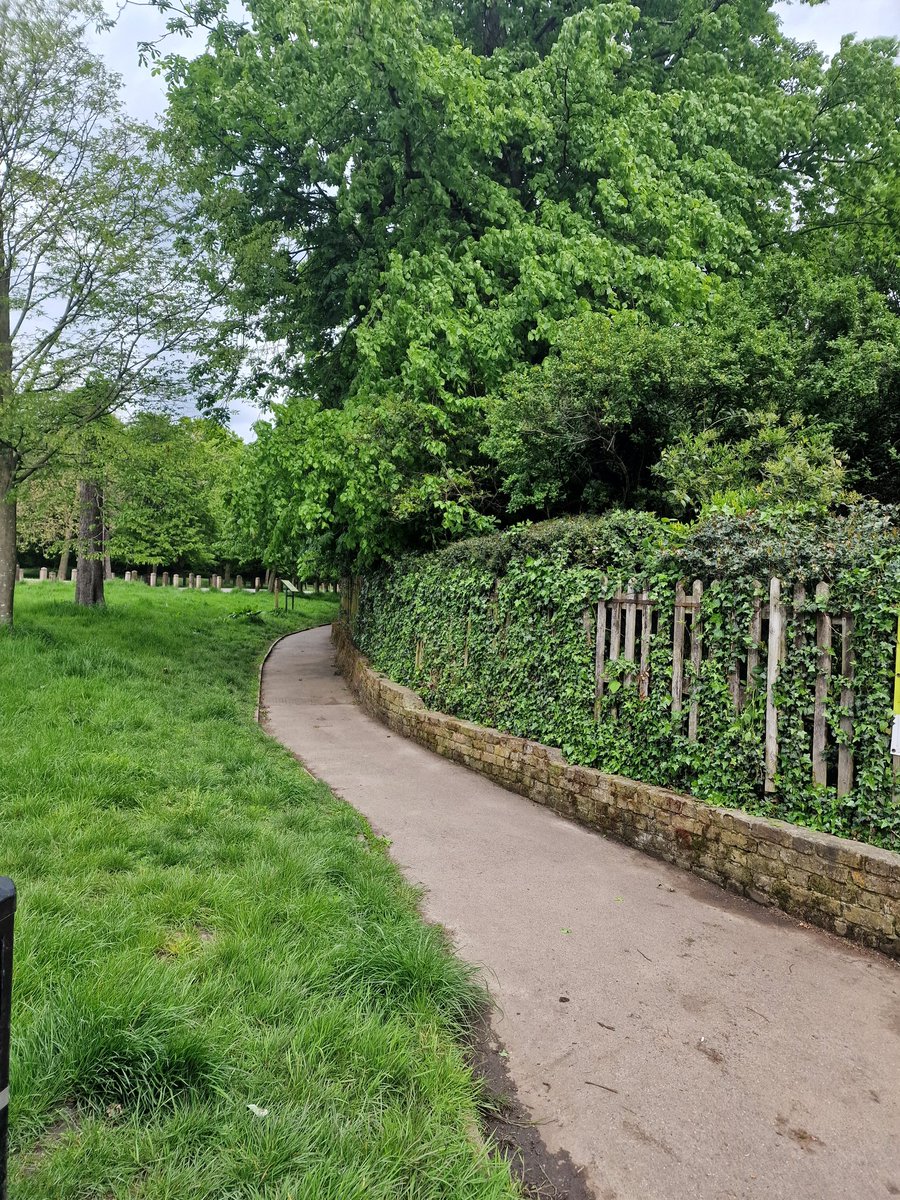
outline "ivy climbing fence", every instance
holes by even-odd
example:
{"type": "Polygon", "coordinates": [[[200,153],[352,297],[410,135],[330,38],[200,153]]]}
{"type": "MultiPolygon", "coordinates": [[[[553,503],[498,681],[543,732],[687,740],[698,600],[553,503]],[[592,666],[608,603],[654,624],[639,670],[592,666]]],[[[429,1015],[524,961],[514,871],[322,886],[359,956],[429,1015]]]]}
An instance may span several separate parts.
{"type": "MultiPolygon", "coordinates": [[[[811,690],[808,736],[812,784],[825,787],[832,781],[838,799],[851,794],[854,780],[853,728],[854,692],[853,614],[829,612],[830,585],[823,581],[814,588],[816,673],[811,690]],[[834,736],[828,718],[828,702],[832,687],[833,662],[839,671],[840,736],[834,736]]],[[[744,654],[726,664],[728,692],[736,714],[741,712],[761,678],[765,691],[763,739],[763,784],[765,793],[775,794],[779,767],[779,722],[778,687],[780,674],[790,654],[806,650],[807,628],[803,618],[808,591],[799,583],[785,599],[780,579],[772,577],[767,588],[756,582],[744,654]]],[[[652,640],[659,635],[660,608],[648,591],[620,591],[597,603],[595,614],[586,609],[582,617],[586,633],[595,630],[595,716],[600,717],[608,664],[628,663],[622,686],[636,689],[641,700],[649,699],[651,682],[650,666],[652,640]]],[[[701,675],[704,656],[702,604],[705,585],[695,579],[688,592],[681,581],[674,588],[671,672],[665,679],[675,726],[692,743],[699,741],[701,713],[699,691],[694,685],[701,675]]],[[[900,768],[900,758],[891,762],[895,778],[900,768]]],[[[888,665],[894,648],[887,645],[885,657],[888,665]]]]}
{"type": "Polygon", "coordinates": [[[900,598],[900,527],[895,511],[869,505],[856,513],[807,525],[787,520],[771,528],[759,520],[722,519],[693,527],[673,526],[650,514],[630,513],[549,523],[465,542],[372,571],[344,589],[345,614],[358,645],[377,669],[419,693],[432,708],[560,748],[571,762],[693,794],[705,800],[900,849],[900,763],[890,753],[895,646],[900,598]]]}

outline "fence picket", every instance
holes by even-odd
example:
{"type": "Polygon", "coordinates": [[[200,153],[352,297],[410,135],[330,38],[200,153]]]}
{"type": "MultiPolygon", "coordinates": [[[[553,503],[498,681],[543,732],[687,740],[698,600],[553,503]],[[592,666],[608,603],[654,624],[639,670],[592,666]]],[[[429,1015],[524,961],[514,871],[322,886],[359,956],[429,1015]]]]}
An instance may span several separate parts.
{"type": "Polygon", "coordinates": [[[748,648],[747,657],[746,690],[753,686],[755,674],[759,666],[759,650],[762,639],[762,603],[763,587],[760,581],[754,581],[754,598],[750,629],[750,644],[748,648]]]}
{"type": "Polygon", "coordinates": [[[765,791],[770,794],[775,791],[775,778],[778,766],[778,713],[774,697],[774,690],[777,683],[785,650],[783,607],[781,601],[781,583],[776,577],[770,580],[769,605],[769,628],[766,681],[765,763],[765,791]]]}
{"type": "Polygon", "coordinates": [[[650,644],[652,625],[652,609],[649,593],[641,592],[639,597],[641,608],[640,662],[639,683],[639,695],[641,699],[647,699],[649,695],[649,678],[650,644]]]}
{"type": "MultiPolygon", "coordinates": [[[[636,634],[636,618],[637,614],[636,597],[634,590],[630,590],[624,595],[625,619],[625,628],[623,657],[632,664],[635,660],[636,634]]],[[[630,685],[634,678],[633,672],[629,672],[625,678],[626,685],[630,685]]]]}
{"type": "Polygon", "coordinates": [[[832,657],[832,618],[826,610],[830,592],[829,585],[823,581],[817,585],[815,594],[819,610],[816,617],[817,668],[815,689],[812,746],[812,761],[813,783],[823,786],[827,783],[827,765],[825,755],[827,739],[827,724],[826,705],[829,691],[832,657]]]}
{"type": "Polygon", "coordinates": [[[597,606],[596,636],[595,647],[595,716],[600,701],[603,695],[606,646],[606,627],[607,605],[605,600],[600,600],[597,606]]]}
{"type": "Polygon", "coordinates": [[[697,695],[702,658],[702,625],[701,610],[703,591],[703,583],[699,580],[695,580],[692,587],[692,611],[690,631],[691,695],[688,724],[688,741],[696,741],[698,736],[699,702],[697,695]]]}
{"type": "Polygon", "coordinates": [[[840,727],[845,740],[840,744],[838,751],[838,764],[837,793],[839,797],[847,795],[853,787],[854,762],[852,740],[854,728],[852,714],[854,703],[853,678],[854,670],[854,654],[852,644],[854,621],[852,614],[845,614],[841,620],[841,673],[844,678],[841,689],[840,702],[842,708],[847,710],[840,720],[840,727]]]}
{"type": "Polygon", "coordinates": [[[685,593],[683,585],[680,581],[676,587],[673,629],[673,664],[671,693],[672,697],[672,712],[677,713],[681,712],[683,694],[684,678],[684,645],[685,623],[685,593]]]}
{"type": "Polygon", "coordinates": [[[612,610],[610,637],[609,658],[611,661],[619,658],[620,654],[621,632],[621,611],[622,593],[616,593],[612,610]]]}

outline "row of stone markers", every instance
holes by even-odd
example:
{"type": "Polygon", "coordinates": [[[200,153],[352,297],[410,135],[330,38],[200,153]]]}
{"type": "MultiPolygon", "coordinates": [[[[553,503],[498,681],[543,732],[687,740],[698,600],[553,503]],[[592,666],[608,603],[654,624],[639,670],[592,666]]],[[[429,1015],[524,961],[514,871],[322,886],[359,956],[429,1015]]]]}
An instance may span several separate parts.
{"type": "MultiPolygon", "coordinates": [[[[45,567],[41,567],[39,573],[38,581],[57,581],[58,576],[56,571],[50,571],[45,567]]],[[[24,568],[17,567],[16,578],[17,582],[36,582],[32,579],[26,579],[24,568]]],[[[72,583],[77,582],[77,569],[72,569],[70,577],[72,583]]],[[[65,583],[65,577],[61,580],[65,583]]]]}
{"type": "MultiPolygon", "coordinates": [[[[223,576],[217,575],[206,577],[192,572],[185,576],[165,571],[160,574],[154,571],[144,575],[136,570],[127,570],[124,574],[124,581],[139,583],[153,587],[168,587],[192,589],[226,590],[258,592],[265,589],[267,583],[260,577],[255,577],[253,587],[248,586],[241,575],[236,576],[232,584],[227,584],[223,576]]],[[[300,592],[333,592],[337,590],[335,584],[316,582],[312,584],[306,583],[300,585],[300,592]]],[[[38,581],[58,581],[57,572],[41,566],[38,581]]],[[[26,580],[24,569],[17,567],[17,582],[37,582],[32,578],[26,580]]],[[[70,576],[71,582],[77,582],[77,569],[72,569],[70,576]]],[[[114,572],[107,579],[116,579],[114,572]]],[[[60,581],[65,582],[65,577],[60,581]]]]}
{"type": "MultiPolygon", "coordinates": [[[[259,592],[266,589],[265,581],[260,577],[255,577],[252,588],[240,574],[236,576],[230,585],[220,574],[207,577],[192,573],[185,577],[165,571],[160,575],[156,572],[145,575],[135,571],[126,571],[124,576],[125,582],[137,582],[156,586],[193,589],[207,588],[211,590],[259,592]]],[[[335,584],[317,581],[302,583],[299,590],[303,593],[336,592],[337,588],[335,584]]]]}
{"type": "MultiPolygon", "coordinates": [[[[206,577],[199,574],[190,573],[185,577],[177,573],[171,574],[167,571],[161,573],[151,572],[147,575],[134,571],[126,571],[124,575],[125,582],[136,582],[155,586],[194,589],[201,589],[205,586],[210,590],[245,590],[245,582],[241,575],[236,576],[232,584],[226,586],[223,576],[217,575],[206,577]]],[[[261,581],[257,576],[253,590],[260,591],[261,581]]]]}

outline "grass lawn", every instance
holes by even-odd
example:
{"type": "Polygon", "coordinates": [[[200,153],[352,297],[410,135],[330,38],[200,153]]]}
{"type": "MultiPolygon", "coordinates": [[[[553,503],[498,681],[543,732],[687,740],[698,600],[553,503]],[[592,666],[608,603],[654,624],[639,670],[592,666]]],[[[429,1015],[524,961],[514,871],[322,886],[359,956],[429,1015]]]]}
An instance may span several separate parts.
{"type": "Polygon", "coordinates": [[[166,591],[114,582],[105,611],[76,611],[70,585],[45,584],[17,587],[15,634],[0,637],[0,872],[13,876],[19,890],[14,1001],[11,1200],[253,1200],[500,1199],[516,1195],[505,1164],[489,1161],[475,1136],[478,1095],[458,1044],[479,993],[468,973],[416,914],[415,898],[362,818],[309,776],[253,724],[258,662],[277,634],[332,619],[332,598],[305,600],[288,616],[271,614],[271,597],[166,591]],[[263,619],[234,616],[250,606],[267,610],[263,619]]]}

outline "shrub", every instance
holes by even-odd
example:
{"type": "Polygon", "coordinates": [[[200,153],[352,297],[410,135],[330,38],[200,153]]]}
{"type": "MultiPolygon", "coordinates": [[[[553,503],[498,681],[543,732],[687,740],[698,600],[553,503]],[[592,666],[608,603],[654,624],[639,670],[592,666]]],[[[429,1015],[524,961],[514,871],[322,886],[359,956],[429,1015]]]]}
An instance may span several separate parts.
{"type": "Polygon", "coordinates": [[[900,596],[900,549],[896,509],[861,503],[839,516],[797,515],[786,511],[717,513],[688,527],[636,511],[550,522],[455,544],[430,555],[408,558],[363,580],[354,623],[355,639],[377,668],[418,692],[430,705],[468,719],[560,747],[570,760],[651,783],[690,791],[703,799],[890,846],[900,845],[900,806],[896,803],[889,740],[894,633],[900,596]],[[842,729],[840,661],[834,661],[826,708],[829,731],[828,785],[813,785],[810,735],[817,663],[815,583],[830,583],[829,611],[854,619],[853,789],[839,798],[833,776],[842,729]],[[734,662],[747,663],[754,596],[773,574],[780,578],[788,601],[799,586],[806,596],[790,615],[787,656],[774,693],[779,709],[780,758],[774,796],[763,789],[765,709],[765,646],[761,646],[760,667],[748,674],[743,707],[736,712],[727,681],[734,662]],[[649,695],[642,699],[624,661],[607,663],[605,696],[595,708],[594,645],[596,602],[630,586],[649,592],[659,617],[651,640],[649,695]],[[689,740],[683,713],[673,715],[670,696],[675,585],[698,577],[703,583],[703,661],[691,685],[699,713],[697,741],[689,740]]]}

